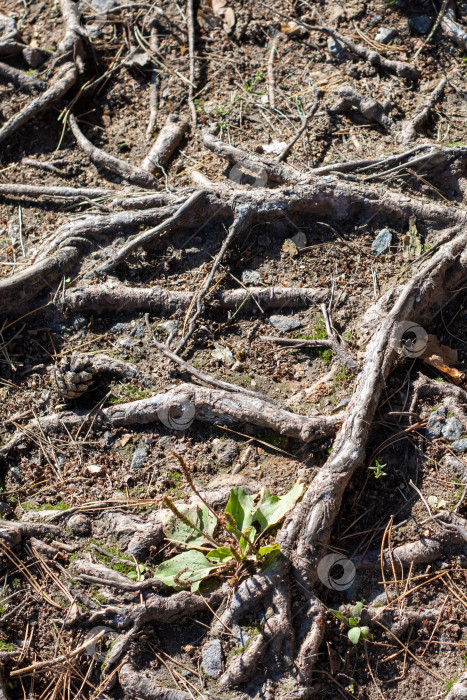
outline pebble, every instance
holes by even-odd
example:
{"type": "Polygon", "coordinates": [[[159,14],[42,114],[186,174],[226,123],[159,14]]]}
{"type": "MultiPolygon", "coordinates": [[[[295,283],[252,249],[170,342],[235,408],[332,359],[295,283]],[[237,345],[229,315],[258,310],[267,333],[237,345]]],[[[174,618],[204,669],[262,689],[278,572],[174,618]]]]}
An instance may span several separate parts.
{"type": "Polygon", "coordinates": [[[217,679],[223,671],[222,650],[221,642],[215,638],[205,646],[202,653],[202,666],[204,671],[210,678],[217,679]]]}
{"type": "Polygon", "coordinates": [[[409,27],[419,34],[426,35],[430,30],[432,25],[432,21],[427,14],[422,14],[414,16],[409,19],[409,27]]]}
{"type": "Polygon", "coordinates": [[[86,471],[91,474],[99,474],[102,470],[102,466],[96,464],[86,465],[86,471]]]}
{"type": "Polygon", "coordinates": [[[392,235],[388,228],[384,228],[379,232],[377,236],[374,240],[371,246],[372,251],[376,255],[382,254],[388,250],[391,244],[392,239],[392,235]]]}
{"type": "Polygon", "coordinates": [[[106,431],[104,434],[104,438],[105,446],[108,449],[112,447],[114,443],[114,439],[110,431],[106,431]]]}
{"type": "Polygon", "coordinates": [[[425,436],[430,440],[441,437],[442,430],[445,424],[446,414],[446,410],[444,406],[441,406],[430,414],[425,431],[425,436]]]}
{"type": "Polygon", "coordinates": [[[328,37],[327,46],[328,50],[332,57],[336,58],[341,59],[345,57],[345,51],[340,42],[332,37],[328,37]]]}
{"type": "Polygon", "coordinates": [[[299,250],[300,250],[307,246],[307,238],[305,234],[301,231],[299,231],[296,235],[291,238],[291,239],[295,244],[299,250]]]}
{"type": "Polygon", "coordinates": [[[448,440],[455,440],[460,438],[463,433],[463,427],[459,420],[454,417],[450,417],[442,427],[441,431],[444,438],[448,440]]]}
{"type": "Polygon", "coordinates": [[[237,360],[233,365],[232,368],[231,366],[232,371],[241,372],[243,372],[244,368],[244,364],[240,361],[237,360]]]}
{"type": "Polygon", "coordinates": [[[234,440],[230,439],[222,440],[217,438],[212,441],[213,454],[222,466],[231,466],[238,456],[238,445],[234,440]]]}
{"type": "Polygon", "coordinates": [[[269,320],[272,326],[278,330],[284,332],[288,332],[300,328],[302,325],[301,321],[293,317],[290,317],[278,315],[272,315],[269,320]]]}
{"type": "Polygon", "coordinates": [[[262,278],[259,272],[252,270],[243,270],[241,278],[244,284],[259,284],[262,282],[262,278]]]}
{"type": "Polygon", "coordinates": [[[85,515],[81,513],[77,513],[69,518],[66,525],[70,528],[73,533],[80,535],[88,535],[91,531],[91,520],[85,515]]]}
{"type": "Polygon", "coordinates": [[[23,56],[28,65],[33,69],[37,69],[41,65],[43,64],[47,56],[48,55],[36,48],[26,47],[23,51],[23,56]]]}
{"type": "Polygon", "coordinates": [[[373,15],[370,20],[371,24],[375,25],[379,24],[382,20],[382,16],[380,15],[373,15]]]}
{"type": "Polygon", "coordinates": [[[464,438],[457,440],[451,444],[451,447],[455,453],[463,453],[467,452],[467,438],[464,438]]]}
{"type": "Polygon", "coordinates": [[[385,44],[388,43],[397,36],[398,33],[396,29],[392,27],[380,27],[378,31],[374,38],[378,42],[385,44]]]}
{"type": "Polygon", "coordinates": [[[149,446],[144,443],[135,449],[133,454],[130,469],[131,470],[139,469],[144,466],[144,464],[149,453],[149,446]]]}

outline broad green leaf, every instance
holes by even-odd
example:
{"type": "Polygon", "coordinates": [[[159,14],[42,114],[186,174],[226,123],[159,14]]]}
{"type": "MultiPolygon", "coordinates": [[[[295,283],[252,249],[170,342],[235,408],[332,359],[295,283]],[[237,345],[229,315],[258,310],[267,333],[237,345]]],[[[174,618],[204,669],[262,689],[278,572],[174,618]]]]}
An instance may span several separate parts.
{"type": "MultiPolygon", "coordinates": [[[[219,567],[211,562],[200,552],[196,550],[188,550],[160,564],[157,568],[154,576],[168,586],[180,589],[193,584],[197,584],[209,575],[219,567]]],[[[197,590],[197,586],[192,586],[192,590],[197,590]]]]}
{"type": "Polygon", "coordinates": [[[297,482],[289,492],[282,496],[273,496],[267,490],[263,490],[260,495],[260,500],[254,513],[252,522],[258,522],[260,525],[260,534],[264,533],[268,528],[278,524],[302,496],[305,490],[305,486],[297,482]]]}
{"type": "Polygon", "coordinates": [[[272,544],[274,545],[270,545],[262,547],[258,549],[258,555],[261,557],[271,552],[280,551],[280,545],[277,543],[272,544]]]}
{"type": "Polygon", "coordinates": [[[360,626],[361,635],[363,639],[367,639],[368,638],[370,634],[370,630],[368,626],[362,626],[361,628],[360,626]]]}
{"type": "MultiPolygon", "coordinates": [[[[180,547],[195,548],[208,544],[212,544],[208,538],[187,524],[183,522],[175,514],[171,513],[163,527],[164,533],[169,540],[173,540],[177,543],[183,543],[180,547]]],[[[190,505],[177,505],[178,510],[192,523],[200,530],[212,537],[217,524],[217,520],[212,512],[203,503],[197,503],[190,505]]]]}
{"type": "Polygon", "coordinates": [[[353,628],[349,630],[348,635],[349,640],[355,645],[359,642],[361,634],[361,628],[359,627],[353,627],[353,628]]]}
{"type": "Polygon", "coordinates": [[[354,616],[352,617],[358,618],[360,617],[363,607],[363,602],[359,602],[354,606],[352,614],[354,616]]]}
{"type": "MultiPolygon", "coordinates": [[[[230,497],[226,507],[226,513],[231,515],[238,530],[242,533],[252,526],[256,495],[248,495],[243,488],[236,487],[231,489],[230,493],[230,497]]],[[[243,555],[248,550],[248,542],[244,537],[240,537],[240,547],[243,555]]],[[[249,532],[249,539],[253,542],[257,531],[253,526],[249,532]]],[[[231,532],[235,532],[231,525],[227,525],[227,529],[231,532]]]]}
{"type": "Polygon", "coordinates": [[[135,571],[131,571],[127,574],[128,578],[136,580],[137,578],[137,572],[135,571]]]}
{"type": "Polygon", "coordinates": [[[354,627],[358,626],[358,619],[351,617],[348,622],[349,622],[350,627],[354,627]]]}
{"type": "Polygon", "coordinates": [[[209,561],[221,563],[226,563],[234,558],[231,551],[230,547],[223,546],[213,550],[207,554],[207,558],[209,561]]]}

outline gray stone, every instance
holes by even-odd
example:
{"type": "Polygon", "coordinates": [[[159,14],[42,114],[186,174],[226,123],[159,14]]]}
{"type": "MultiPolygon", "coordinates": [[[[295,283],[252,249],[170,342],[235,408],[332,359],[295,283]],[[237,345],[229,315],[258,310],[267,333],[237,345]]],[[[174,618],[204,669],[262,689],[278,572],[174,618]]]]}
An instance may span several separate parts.
{"type": "Polygon", "coordinates": [[[375,25],[379,24],[382,20],[382,16],[380,15],[373,15],[370,20],[371,24],[375,25]]]}
{"type": "Polygon", "coordinates": [[[74,318],[73,323],[73,328],[77,330],[87,325],[87,319],[84,315],[79,315],[74,318]]]}
{"type": "Polygon", "coordinates": [[[301,321],[293,317],[289,317],[280,315],[272,315],[269,320],[271,324],[278,330],[284,332],[288,332],[300,328],[302,325],[301,321]]]}
{"type": "Polygon", "coordinates": [[[113,334],[115,333],[130,332],[132,331],[132,327],[130,323],[125,323],[119,322],[117,323],[116,323],[110,327],[108,332],[113,334]]]}
{"type": "Polygon", "coordinates": [[[236,640],[236,646],[239,648],[244,648],[247,644],[251,637],[246,631],[241,629],[239,626],[236,625],[232,627],[232,632],[234,633],[236,640]]]}
{"type": "Polygon", "coordinates": [[[130,469],[131,470],[139,469],[144,466],[144,464],[149,453],[149,446],[144,443],[135,449],[133,454],[130,469]]]}
{"type": "Polygon", "coordinates": [[[329,52],[333,58],[341,59],[345,57],[345,51],[342,45],[337,40],[332,37],[328,37],[327,43],[327,47],[329,52]]]}
{"type": "Polygon", "coordinates": [[[166,445],[170,445],[172,442],[172,438],[169,436],[162,436],[159,441],[160,445],[164,446],[166,445]]]}
{"type": "Polygon", "coordinates": [[[388,43],[397,36],[398,33],[396,29],[391,27],[380,27],[378,31],[374,38],[378,42],[385,44],[388,43]]]}
{"type": "Polygon", "coordinates": [[[6,515],[10,514],[13,512],[13,508],[7,503],[3,501],[0,501],[0,514],[2,517],[6,515]]]}
{"type": "Polygon", "coordinates": [[[450,417],[442,427],[442,434],[445,439],[450,440],[455,440],[460,438],[463,433],[463,427],[459,420],[454,417],[450,417]]]}
{"type": "Polygon", "coordinates": [[[260,273],[256,271],[252,270],[243,270],[241,278],[244,284],[254,284],[252,285],[261,284],[262,280],[260,273]]]}
{"type": "Polygon", "coordinates": [[[217,438],[213,440],[212,445],[214,455],[221,465],[226,466],[231,466],[238,456],[238,445],[234,440],[230,439],[222,440],[217,438]]]}
{"type": "Polygon", "coordinates": [[[105,447],[108,449],[112,447],[114,443],[114,439],[110,431],[106,431],[104,434],[105,447]]]}
{"type": "Polygon", "coordinates": [[[467,452],[467,438],[464,438],[457,440],[451,444],[451,447],[455,453],[463,453],[467,452]]]}
{"type": "Polygon", "coordinates": [[[425,436],[430,440],[441,437],[442,430],[445,424],[446,414],[446,410],[444,406],[441,406],[431,413],[429,418],[427,422],[427,426],[425,432],[425,436]]]}
{"type": "Polygon", "coordinates": [[[412,30],[419,34],[426,35],[430,30],[432,25],[432,21],[427,14],[422,14],[420,15],[415,15],[409,19],[409,25],[412,30]]]}
{"type": "Polygon", "coordinates": [[[85,515],[81,513],[76,514],[71,516],[67,521],[67,525],[71,530],[74,533],[82,536],[90,534],[92,525],[91,524],[91,520],[85,515]]]}
{"type": "Polygon", "coordinates": [[[217,639],[214,639],[207,644],[203,649],[202,656],[202,667],[204,671],[210,678],[217,679],[223,671],[222,650],[221,642],[217,639]]]}
{"type": "Polygon", "coordinates": [[[291,238],[291,239],[295,244],[297,246],[298,250],[300,250],[307,246],[307,238],[305,234],[301,231],[299,231],[296,235],[291,238]]]}
{"type": "Polygon", "coordinates": [[[36,48],[26,47],[23,51],[23,56],[28,65],[33,69],[37,68],[44,63],[47,57],[46,53],[36,48]]]}
{"type": "Polygon", "coordinates": [[[371,246],[372,251],[376,255],[382,254],[388,250],[391,244],[392,239],[392,235],[388,228],[384,228],[379,232],[377,236],[374,240],[371,246]]]}
{"type": "Polygon", "coordinates": [[[92,0],[92,5],[95,10],[100,13],[106,12],[116,7],[119,4],[114,0],[92,0]]]}

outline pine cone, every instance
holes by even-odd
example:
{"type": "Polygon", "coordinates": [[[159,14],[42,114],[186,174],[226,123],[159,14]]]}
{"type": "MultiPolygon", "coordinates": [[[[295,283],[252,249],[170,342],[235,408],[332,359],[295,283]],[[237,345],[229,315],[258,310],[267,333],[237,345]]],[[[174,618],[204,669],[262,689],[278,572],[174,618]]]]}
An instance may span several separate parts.
{"type": "Polygon", "coordinates": [[[94,377],[99,369],[93,365],[91,358],[84,356],[72,355],[71,357],[63,358],[58,366],[53,367],[51,373],[54,386],[59,395],[65,399],[74,399],[83,395],[93,383],[94,377]]]}

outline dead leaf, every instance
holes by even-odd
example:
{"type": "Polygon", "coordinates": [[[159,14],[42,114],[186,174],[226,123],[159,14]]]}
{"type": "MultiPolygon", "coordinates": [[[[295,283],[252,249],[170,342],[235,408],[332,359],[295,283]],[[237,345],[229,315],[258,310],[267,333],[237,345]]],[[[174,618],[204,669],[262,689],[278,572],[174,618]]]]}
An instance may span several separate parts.
{"type": "Polygon", "coordinates": [[[282,246],[282,250],[283,254],[288,255],[291,257],[296,257],[298,254],[298,248],[296,244],[291,238],[285,240],[282,246]]]}
{"type": "Polygon", "coordinates": [[[116,445],[122,447],[124,447],[129,441],[132,437],[132,434],[124,434],[121,438],[116,441],[116,445]]]}
{"type": "Polygon", "coordinates": [[[443,373],[449,376],[456,385],[460,385],[465,378],[465,374],[454,368],[446,364],[443,360],[443,358],[437,355],[433,355],[424,358],[424,362],[428,365],[434,367],[443,373]]]}
{"type": "Polygon", "coordinates": [[[428,343],[421,357],[423,358],[435,355],[442,358],[444,362],[450,365],[454,365],[458,364],[458,351],[445,345],[441,345],[435,335],[428,334],[428,343]]]}

